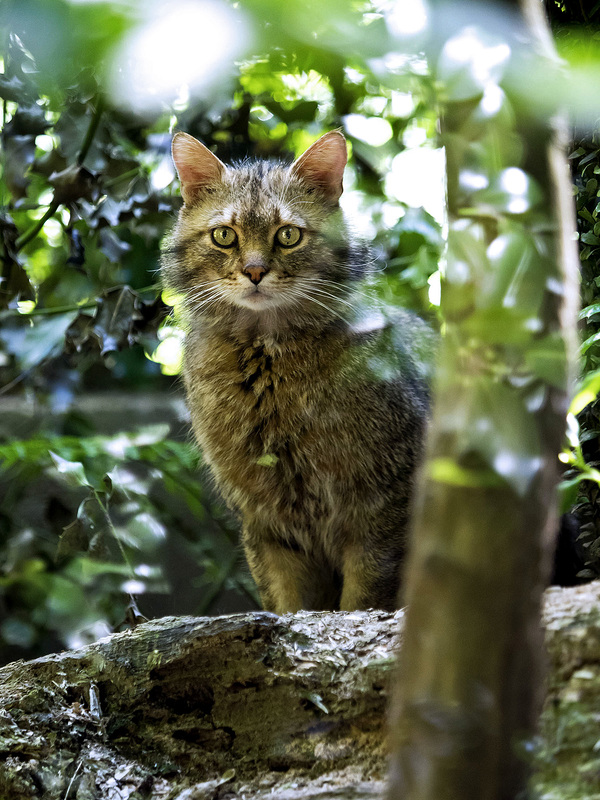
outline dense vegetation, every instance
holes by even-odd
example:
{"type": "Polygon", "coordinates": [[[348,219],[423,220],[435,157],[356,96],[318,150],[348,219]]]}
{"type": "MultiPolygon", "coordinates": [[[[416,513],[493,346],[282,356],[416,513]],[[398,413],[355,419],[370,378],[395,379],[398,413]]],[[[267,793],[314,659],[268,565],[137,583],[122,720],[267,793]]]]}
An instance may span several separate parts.
{"type": "MultiPolygon", "coordinates": [[[[181,128],[200,138],[225,161],[252,156],[293,158],[325,130],[342,127],[353,148],[345,201],[372,242],[379,267],[369,289],[389,302],[404,304],[437,322],[442,244],[440,163],[436,122],[444,96],[419,49],[421,44],[401,20],[366,3],[251,0],[230,5],[182,4],[175,17],[125,4],[70,3],[65,0],[7,0],[0,11],[4,68],[0,80],[2,123],[0,333],[0,497],[0,646],[6,659],[91,640],[139,613],[219,613],[257,602],[237,546],[236,527],[199,477],[199,456],[188,440],[184,424],[172,406],[181,333],[171,307],[176,300],[161,293],[157,275],[160,242],[180,203],[170,155],[170,131],[181,128]],[[140,34],[160,46],[150,62],[154,83],[148,87],[132,69],[140,34]],[[165,397],[160,415],[141,412],[148,397],[165,397]],[[200,71],[184,55],[213,54],[200,71]],[[216,35],[225,28],[227,45],[216,35]]],[[[584,517],[589,571],[598,573],[600,533],[596,503],[600,474],[595,468],[600,407],[590,403],[600,388],[599,207],[600,144],[581,135],[574,149],[586,326],[584,386],[577,399],[582,421],[581,446],[574,429],[565,503],[577,500],[584,517]]],[[[556,25],[572,22],[572,10],[552,4],[556,25]]],[[[574,48],[570,28],[561,32],[567,48],[574,48]]],[[[446,72],[462,81],[460,70],[450,63],[446,72]]],[[[592,27],[598,6],[582,21],[592,27]]],[[[489,198],[491,208],[507,199],[497,195],[489,198]]]]}

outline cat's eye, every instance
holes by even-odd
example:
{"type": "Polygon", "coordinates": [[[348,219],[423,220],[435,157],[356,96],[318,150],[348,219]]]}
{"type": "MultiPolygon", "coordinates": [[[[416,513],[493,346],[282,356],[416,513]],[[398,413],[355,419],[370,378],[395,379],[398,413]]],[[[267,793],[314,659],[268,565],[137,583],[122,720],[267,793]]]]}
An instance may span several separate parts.
{"type": "Polygon", "coordinates": [[[215,228],[211,232],[211,237],[214,243],[220,247],[225,248],[233,247],[237,240],[237,234],[233,229],[227,226],[220,226],[215,228]]]}
{"type": "Polygon", "coordinates": [[[298,244],[302,237],[302,230],[296,226],[289,225],[281,228],[276,232],[276,240],[278,244],[284,247],[292,247],[298,244]]]}

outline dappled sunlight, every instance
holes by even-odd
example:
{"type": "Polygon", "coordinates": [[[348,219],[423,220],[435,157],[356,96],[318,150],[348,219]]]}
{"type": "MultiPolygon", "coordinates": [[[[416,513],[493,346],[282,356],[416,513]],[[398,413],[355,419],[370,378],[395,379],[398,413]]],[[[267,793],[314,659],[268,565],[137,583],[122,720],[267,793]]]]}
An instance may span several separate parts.
{"type": "Polygon", "coordinates": [[[386,21],[388,27],[392,35],[399,38],[410,37],[425,31],[428,25],[429,20],[427,4],[422,0],[392,0],[387,6],[386,21]]]}
{"type": "Polygon", "coordinates": [[[389,174],[385,178],[386,192],[401,202],[411,206],[422,207],[442,225],[445,216],[444,205],[445,159],[443,150],[429,147],[406,149],[394,157],[389,174]]]}
{"type": "Polygon", "coordinates": [[[112,75],[112,91],[117,102],[141,112],[152,111],[176,100],[182,91],[197,94],[211,90],[229,70],[233,60],[241,55],[250,42],[251,29],[242,13],[217,0],[202,0],[196,3],[189,0],[177,0],[171,3],[149,2],[140,7],[142,19],[125,38],[115,53],[112,75]]]}

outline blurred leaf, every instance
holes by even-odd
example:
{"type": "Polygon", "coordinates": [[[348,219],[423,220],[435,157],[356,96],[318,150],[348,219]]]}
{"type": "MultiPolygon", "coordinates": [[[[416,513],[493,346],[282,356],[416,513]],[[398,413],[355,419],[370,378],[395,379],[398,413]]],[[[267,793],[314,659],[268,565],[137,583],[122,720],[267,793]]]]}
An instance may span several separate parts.
{"type": "Polygon", "coordinates": [[[487,250],[487,255],[490,266],[489,278],[483,280],[485,305],[495,305],[537,316],[543,296],[547,267],[546,261],[539,256],[533,237],[522,229],[511,229],[495,238],[493,242],[487,250]],[[486,292],[486,283],[490,287],[486,292]]]}
{"type": "Polygon", "coordinates": [[[129,243],[119,239],[112,229],[108,228],[102,228],[99,233],[100,247],[102,251],[111,262],[116,264],[120,263],[124,255],[132,249],[129,243]]]}
{"type": "MultiPolygon", "coordinates": [[[[499,382],[481,376],[468,380],[465,384],[462,395],[457,396],[455,405],[445,410],[442,422],[444,432],[456,440],[455,449],[466,461],[474,455],[499,477],[509,483],[519,495],[523,496],[542,465],[539,435],[535,426],[531,424],[531,417],[518,391],[499,382]]],[[[459,466],[468,468],[468,464],[461,461],[459,466]]]]}
{"type": "Polygon", "coordinates": [[[478,205],[489,206],[498,212],[503,212],[514,215],[520,215],[530,210],[543,200],[543,194],[540,188],[531,177],[518,168],[510,167],[502,171],[492,179],[488,188],[475,192],[472,196],[472,201],[478,205]]]}
{"type": "Polygon", "coordinates": [[[569,410],[571,414],[578,415],[587,406],[596,400],[600,391],[600,370],[596,370],[585,375],[578,388],[576,393],[571,402],[569,410]]]}
{"type": "Polygon", "coordinates": [[[483,343],[505,345],[521,345],[529,341],[536,330],[537,317],[532,317],[514,309],[500,306],[494,306],[490,308],[477,309],[463,322],[462,329],[466,334],[483,343]]]}
{"type": "Polygon", "coordinates": [[[90,485],[83,466],[80,462],[72,462],[65,459],[53,452],[49,451],[51,457],[59,473],[62,474],[71,485],[87,487],[90,485]]]}
{"type": "Polygon", "coordinates": [[[102,355],[119,350],[130,343],[130,334],[132,330],[132,320],[140,317],[136,304],[136,294],[126,286],[107,291],[99,300],[93,323],[93,330],[99,341],[102,355]]]}
{"type": "Polygon", "coordinates": [[[4,127],[3,134],[5,137],[26,136],[36,136],[45,132],[52,124],[47,121],[45,112],[43,107],[35,103],[31,103],[27,105],[21,105],[4,127]]]}
{"type": "Polygon", "coordinates": [[[69,312],[61,314],[57,314],[43,318],[38,317],[34,318],[22,317],[17,318],[9,312],[5,312],[4,317],[0,317],[3,323],[0,332],[0,340],[4,345],[7,351],[15,355],[22,370],[26,370],[40,364],[63,344],[66,331],[74,320],[77,312],[69,312]]]}
{"type": "Polygon", "coordinates": [[[558,486],[559,500],[559,513],[563,514],[569,512],[575,504],[581,483],[586,478],[582,473],[571,478],[563,480],[558,486]]]}
{"type": "Polygon", "coordinates": [[[565,390],[567,386],[567,367],[564,340],[556,334],[547,336],[532,343],[527,349],[525,356],[526,365],[535,375],[549,385],[565,390]]]}
{"type": "Polygon", "coordinates": [[[25,197],[30,182],[27,173],[34,160],[35,154],[35,137],[31,135],[16,135],[4,138],[4,173],[3,177],[9,191],[16,200],[25,197]]]}
{"type": "Polygon", "coordinates": [[[94,199],[97,193],[97,176],[92,173],[84,167],[75,164],[67,167],[60,172],[51,174],[48,179],[48,184],[54,188],[54,197],[55,201],[61,204],[68,204],[83,198],[90,200],[94,199]]]}
{"type": "Polygon", "coordinates": [[[487,487],[491,488],[505,485],[503,480],[494,470],[477,468],[469,469],[458,464],[450,458],[437,457],[429,463],[428,472],[428,477],[437,482],[468,488],[487,487]]]}

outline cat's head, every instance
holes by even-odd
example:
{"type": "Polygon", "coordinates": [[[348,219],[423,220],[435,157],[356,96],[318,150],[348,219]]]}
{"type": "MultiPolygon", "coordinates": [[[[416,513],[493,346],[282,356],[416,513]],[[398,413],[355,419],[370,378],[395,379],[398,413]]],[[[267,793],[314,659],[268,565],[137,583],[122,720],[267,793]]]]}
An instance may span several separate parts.
{"type": "Polygon", "coordinates": [[[164,259],[166,283],[185,294],[189,311],[213,318],[269,319],[275,325],[284,319],[298,323],[321,321],[341,315],[349,285],[361,272],[354,257],[338,202],[342,191],[342,177],[347,158],[346,142],[341,133],[334,131],[324,135],[290,165],[274,162],[257,161],[227,166],[197,140],[185,133],[177,133],[173,140],[173,158],[179,175],[184,205],[164,259]]]}

